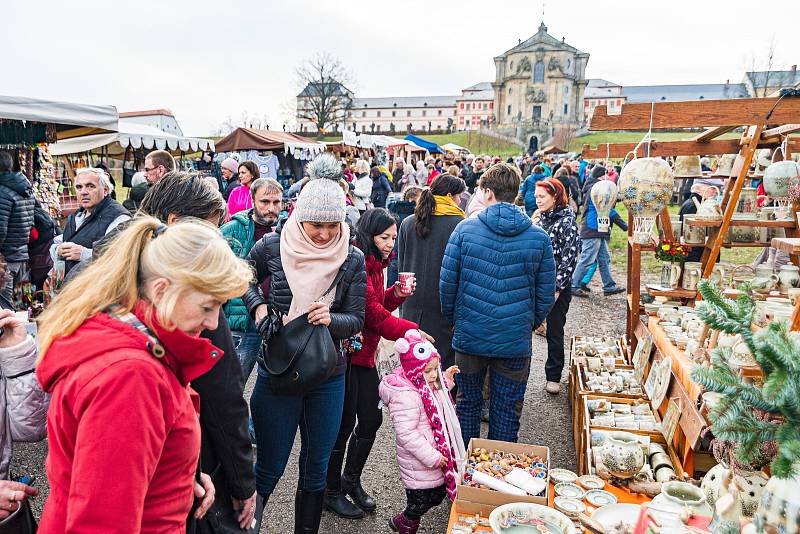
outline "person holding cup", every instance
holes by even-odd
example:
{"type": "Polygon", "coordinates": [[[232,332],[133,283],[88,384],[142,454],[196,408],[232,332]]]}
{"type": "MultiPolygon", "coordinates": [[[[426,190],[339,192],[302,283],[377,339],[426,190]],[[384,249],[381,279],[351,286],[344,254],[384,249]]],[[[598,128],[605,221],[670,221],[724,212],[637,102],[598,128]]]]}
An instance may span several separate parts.
{"type": "MultiPolygon", "coordinates": [[[[384,273],[393,252],[397,234],[396,220],[384,207],[366,210],[359,220],[356,230],[355,244],[365,255],[367,282],[365,316],[360,349],[354,346],[347,364],[345,379],[345,397],[340,429],[328,463],[325,507],[342,518],[357,519],[376,509],[375,500],[361,486],[360,477],[373,445],[376,434],[382,423],[382,413],[378,388],[380,380],[375,364],[375,356],[381,338],[394,341],[403,336],[409,329],[419,329],[417,324],[391,314],[407,297],[412,296],[417,285],[413,278],[407,276],[386,289],[384,273]]],[[[428,340],[434,340],[423,333],[428,340]]]]}

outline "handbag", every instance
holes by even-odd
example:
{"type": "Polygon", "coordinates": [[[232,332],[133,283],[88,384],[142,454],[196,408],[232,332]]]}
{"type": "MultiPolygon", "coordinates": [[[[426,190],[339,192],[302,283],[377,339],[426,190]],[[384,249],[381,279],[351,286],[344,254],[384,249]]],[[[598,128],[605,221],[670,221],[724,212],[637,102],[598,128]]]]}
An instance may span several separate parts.
{"type": "Polygon", "coordinates": [[[38,528],[28,499],[20,502],[20,506],[17,510],[4,520],[0,522],[0,534],[35,534],[38,528]]]}
{"type": "Polygon", "coordinates": [[[203,518],[197,521],[195,532],[199,534],[254,534],[259,533],[263,514],[264,500],[259,494],[256,498],[255,525],[251,528],[241,530],[237,518],[237,514],[232,507],[231,497],[220,465],[210,475],[214,484],[216,494],[214,503],[203,518]]]}
{"type": "MultiPolygon", "coordinates": [[[[262,334],[262,342],[257,360],[259,364],[269,375],[270,389],[277,395],[302,395],[323,383],[333,374],[341,351],[334,342],[327,326],[309,324],[307,312],[282,326],[281,314],[271,309],[258,327],[258,331],[262,334]]],[[[345,272],[341,269],[323,297],[333,291],[345,272]]]]}

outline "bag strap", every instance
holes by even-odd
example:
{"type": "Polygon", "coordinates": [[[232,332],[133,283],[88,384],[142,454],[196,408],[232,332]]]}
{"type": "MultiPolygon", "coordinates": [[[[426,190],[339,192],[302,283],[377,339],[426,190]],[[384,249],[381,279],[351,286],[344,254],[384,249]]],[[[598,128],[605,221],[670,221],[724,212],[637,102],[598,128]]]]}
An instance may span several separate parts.
{"type": "Polygon", "coordinates": [[[157,359],[161,359],[165,355],[165,350],[156,336],[131,312],[123,312],[122,306],[118,304],[114,304],[103,311],[111,317],[135,328],[145,335],[148,339],[147,347],[157,359]]]}

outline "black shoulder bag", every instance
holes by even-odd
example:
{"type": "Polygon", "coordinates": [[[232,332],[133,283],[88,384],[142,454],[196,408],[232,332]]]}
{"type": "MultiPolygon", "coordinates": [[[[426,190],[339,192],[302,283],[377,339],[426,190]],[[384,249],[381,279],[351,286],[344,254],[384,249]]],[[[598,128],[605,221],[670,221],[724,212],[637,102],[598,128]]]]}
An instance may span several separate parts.
{"type": "MultiPolygon", "coordinates": [[[[309,324],[307,313],[302,315],[283,325],[280,313],[270,308],[268,315],[263,319],[258,329],[263,336],[257,363],[270,375],[270,387],[273,393],[280,395],[301,395],[317,387],[330,377],[335,369],[340,351],[331,336],[327,326],[309,324]],[[263,324],[268,321],[268,325],[263,324]]],[[[332,284],[323,295],[327,295],[336,288],[344,273],[344,269],[340,269],[332,284]]]]}

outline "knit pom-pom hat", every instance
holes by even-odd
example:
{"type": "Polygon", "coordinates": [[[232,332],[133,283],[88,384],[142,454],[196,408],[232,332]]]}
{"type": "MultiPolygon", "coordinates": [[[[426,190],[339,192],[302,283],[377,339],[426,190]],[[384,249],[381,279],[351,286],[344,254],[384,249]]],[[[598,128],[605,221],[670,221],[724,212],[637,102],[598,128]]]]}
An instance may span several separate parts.
{"type": "Polygon", "coordinates": [[[431,343],[423,338],[418,330],[411,330],[407,331],[404,337],[396,340],[394,347],[399,357],[402,368],[406,376],[415,386],[419,387],[426,384],[424,377],[423,371],[431,359],[440,357],[437,350],[431,343]]]}
{"type": "Polygon", "coordinates": [[[306,170],[309,180],[300,193],[294,207],[293,215],[300,222],[317,222],[321,223],[344,222],[346,215],[346,203],[344,193],[338,182],[342,177],[342,170],[337,158],[328,152],[320,155],[307,165],[306,170]]]}

